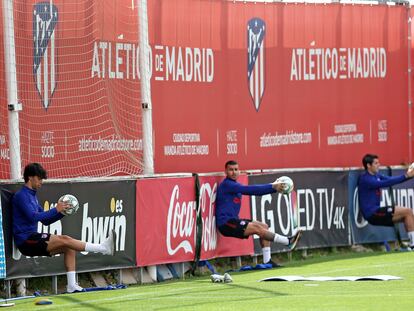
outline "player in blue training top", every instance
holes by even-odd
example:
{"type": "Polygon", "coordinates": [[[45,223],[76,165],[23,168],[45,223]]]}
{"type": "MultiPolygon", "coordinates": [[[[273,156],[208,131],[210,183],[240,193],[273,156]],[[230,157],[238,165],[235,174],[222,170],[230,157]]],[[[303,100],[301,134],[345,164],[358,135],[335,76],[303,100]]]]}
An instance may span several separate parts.
{"type": "Polygon", "coordinates": [[[414,216],[413,212],[410,208],[398,206],[388,206],[380,207],[381,195],[381,188],[390,186],[401,183],[413,177],[414,177],[414,169],[409,168],[405,174],[391,177],[379,174],[379,169],[380,163],[377,155],[371,154],[366,154],[362,160],[365,172],[359,176],[358,184],[359,206],[363,216],[371,225],[384,226],[394,226],[395,223],[403,222],[409,237],[410,243],[409,248],[414,250],[414,216]]]}
{"type": "Polygon", "coordinates": [[[70,293],[84,290],[76,282],[76,251],[96,252],[108,255],[114,255],[115,240],[114,231],[110,232],[109,238],[100,244],[89,243],[77,240],[65,235],[57,235],[46,233],[37,233],[38,221],[45,225],[49,225],[65,217],[61,212],[70,207],[68,203],[58,202],[56,206],[45,212],[39,204],[36,194],[38,189],[42,186],[43,180],[47,178],[47,172],[39,163],[31,163],[26,166],[24,170],[24,178],[25,184],[13,197],[12,201],[13,233],[15,244],[22,254],[28,256],[50,256],[62,253],[64,254],[64,262],[67,273],[68,286],[66,291],[70,293]]]}
{"type": "Polygon", "coordinates": [[[216,224],[219,231],[223,236],[245,239],[252,235],[257,234],[260,238],[263,254],[263,262],[272,264],[272,267],[280,266],[271,260],[271,255],[270,242],[276,242],[287,246],[292,250],[295,248],[301,236],[302,232],[298,230],[290,237],[283,236],[270,231],[268,225],[264,223],[247,219],[240,219],[239,214],[241,206],[242,195],[263,195],[278,192],[282,192],[284,185],[275,183],[271,184],[253,185],[246,186],[237,182],[240,173],[238,163],[232,160],[225,163],[225,171],[226,177],[219,185],[217,190],[216,207],[216,224]]]}

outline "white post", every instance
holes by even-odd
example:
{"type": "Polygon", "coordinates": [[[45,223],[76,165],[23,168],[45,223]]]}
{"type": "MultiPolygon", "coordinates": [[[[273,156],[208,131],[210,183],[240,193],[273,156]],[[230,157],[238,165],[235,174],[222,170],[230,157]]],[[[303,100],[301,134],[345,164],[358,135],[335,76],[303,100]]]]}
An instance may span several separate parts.
{"type": "Polygon", "coordinates": [[[411,47],[412,41],[412,35],[413,35],[411,30],[412,24],[411,8],[409,2],[406,6],[407,13],[408,35],[407,39],[408,53],[408,109],[408,161],[410,164],[413,160],[413,156],[412,151],[413,146],[412,141],[413,141],[412,124],[412,111],[413,107],[412,88],[411,80],[412,78],[412,69],[413,71],[412,64],[411,53],[412,45],[411,47]]]}
{"type": "Polygon", "coordinates": [[[139,24],[138,22],[139,40],[140,75],[142,114],[143,142],[143,174],[154,174],[153,144],[152,113],[151,93],[150,78],[150,60],[148,36],[148,25],[147,4],[147,0],[139,0],[138,8],[138,12],[139,24]]]}
{"type": "Polygon", "coordinates": [[[11,179],[16,179],[21,178],[21,166],[20,143],[19,120],[18,111],[22,108],[20,103],[18,101],[17,88],[16,65],[15,48],[14,31],[13,0],[3,0],[3,18],[4,40],[5,67],[6,73],[7,97],[8,112],[9,138],[10,160],[10,168],[11,179]]]}
{"type": "MultiPolygon", "coordinates": [[[[13,0],[3,0],[3,23],[5,64],[6,78],[7,92],[8,118],[9,138],[10,170],[10,179],[16,179],[21,178],[21,166],[20,143],[19,118],[18,112],[22,109],[21,105],[18,101],[17,88],[16,63],[15,50],[14,29],[13,0]]],[[[23,278],[16,280],[16,291],[18,296],[26,296],[26,280],[23,278]]]]}
{"type": "MultiPolygon", "coordinates": [[[[143,146],[143,174],[153,174],[154,172],[152,128],[152,111],[151,94],[149,62],[150,62],[149,53],[148,28],[147,0],[138,0],[138,16],[139,20],[138,24],[139,38],[139,53],[140,75],[141,97],[142,112],[143,146]]],[[[157,266],[148,266],[147,269],[153,281],[157,281],[157,266]]]]}

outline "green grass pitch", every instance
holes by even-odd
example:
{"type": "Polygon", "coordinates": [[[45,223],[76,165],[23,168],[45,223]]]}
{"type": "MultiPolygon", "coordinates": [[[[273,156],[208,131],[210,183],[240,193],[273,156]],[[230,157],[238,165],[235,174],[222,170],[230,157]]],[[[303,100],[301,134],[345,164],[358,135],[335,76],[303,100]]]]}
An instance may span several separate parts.
{"type": "Polygon", "coordinates": [[[372,253],[356,253],[340,254],[286,263],[284,268],[230,274],[235,282],[226,284],[213,284],[207,276],[170,281],[156,284],[131,286],[123,290],[119,290],[60,295],[48,297],[54,302],[50,306],[34,306],[34,299],[15,301],[15,306],[3,310],[107,310],[250,310],[376,310],[414,310],[414,252],[376,252],[372,253]],[[344,281],[320,282],[303,281],[297,282],[257,282],[262,278],[285,275],[320,276],[353,276],[386,275],[402,276],[403,280],[385,281],[360,281],[356,282],[344,281]]]}

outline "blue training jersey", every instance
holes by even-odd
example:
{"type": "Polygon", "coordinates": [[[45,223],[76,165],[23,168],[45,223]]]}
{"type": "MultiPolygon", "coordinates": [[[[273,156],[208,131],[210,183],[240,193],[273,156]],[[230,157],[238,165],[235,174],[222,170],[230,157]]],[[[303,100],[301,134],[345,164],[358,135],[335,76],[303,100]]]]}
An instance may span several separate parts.
{"type": "Polygon", "coordinates": [[[12,203],[12,211],[13,233],[14,239],[17,246],[21,245],[30,235],[37,232],[37,226],[39,221],[45,225],[49,225],[54,222],[64,217],[64,215],[58,212],[56,208],[53,208],[45,212],[38,202],[36,191],[25,186],[24,186],[13,196],[12,203]]]}
{"type": "Polygon", "coordinates": [[[359,176],[358,183],[358,187],[359,207],[364,217],[364,218],[368,218],[374,214],[376,210],[380,208],[381,194],[381,188],[391,186],[406,181],[407,179],[405,175],[395,176],[392,177],[379,174],[373,175],[367,171],[359,176]]]}
{"type": "Polygon", "coordinates": [[[276,191],[271,184],[254,185],[250,185],[246,186],[239,183],[229,178],[225,178],[220,184],[217,189],[216,208],[216,224],[218,227],[224,224],[231,219],[238,219],[241,206],[241,201],[242,195],[263,195],[273,193],[277,192],[276,191]]]}

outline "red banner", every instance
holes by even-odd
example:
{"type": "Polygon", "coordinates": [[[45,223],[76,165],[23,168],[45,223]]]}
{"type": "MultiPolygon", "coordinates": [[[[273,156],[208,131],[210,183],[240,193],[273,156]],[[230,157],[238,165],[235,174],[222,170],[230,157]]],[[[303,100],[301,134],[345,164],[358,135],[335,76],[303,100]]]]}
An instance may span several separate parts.
{"type": "MultiPolygon", "coordinates": [[[[195,182],[192,177],[181,178],[145,179],[137,180],[136,243],[137,265],[142,266],[189,261],[193,261],[195,257],[196,223],[196,213],[195,182]]],[[[215,204],[217,184],[223,177],[200,177],[200,204],[203,227],[203,233],[200,258],[205,259],[228,256],[236,256],[253,254],[253,242],[251,238],[244,240],[223,237],[216,231],[215,216],[215,204]]],[[[250,205],[249,200],[244,200],[242,206],[241,217],[250,218],[250,205]]],[[[240,176],[240,182],[247,184],[247,175],[240,176]]]]}
{"type": "MultiPolygon", "coordinates": [[[[216,229],[215,216],[215,206],[217,190],[218,185],[224,177],[220,176],[204,176],[199,178],[200,182],[200,207],[202,215],[203,225],[203,233],[201,254],[200,258],[205,259],[221,257],[228,257],[248,255],[252,255],[254,252],[252,238],[244,239],[231,238],[222,236],[216,229]]],[[[242,202],[239,218],[251,219],[250,199],[246,198],[242,202]]],[[[248,184],[248,179],[246,175],[241,175],[238,181],[243,184],[248,184]]]]}
{"type": "MultiPolygon", "coordinates": [[[[20,131],[21,151],[23,166],[29,162],[41,162],[47,169],[50,177],[99,176],[137,174],[141,172],[142,166],[141,156],[142,152],[140,89],[138,77],[138,39],[137,8],[131,5],[131,0],[115,0],[94,1],[84,0],[71,2],[60,0],[51,1],[25,0],[13,1],[18,89],[18,97],[24,106],[20,114],[20,131]]],[[[2,143],[8,136],[8,132],[4,133],[3,126],[7,121],[0,128],[0,149],[6,149],[8,142],[2,143]]],[[[0,178],[9,178],[8,166],[2,164],[0,178]]],[[[2,73],[1,82],[6,78],[2,63],[0,68],[2,73]]],[[[2,117],[6,105],[1,106],[2,117]]],[[[0,36],[2,41],[4,33],[2,29],[0,36]]],[[[3,46],[1,56],[3,62],[3,46]]]]}
{"type": "MultiPolygon", "coordinates": [[[[361,156],[367,152],[378,153],[384,165],[400,164],[412,160],[411,111],[408,101],[412,96],[407,72],[410,47],[407,21],[412,11],[404,6],[324,4],[319,5],[191,0],[149,0],[148,7],[155,163],[155,172],[204,172],[221,171],[224,162],[230,158],[237,158],[245,169],[360,166],[361,156]]],[[[142,144],[137,7],[129,0],[78,1],[74,2],[55,1],[13,0],[18,89],[18,97],[23,105],[23,111],[19,113],[22,165],[35,161],[43,163],[52,177],[98,176],[138,174],[142,171],[142,144]]],[[[7,110],[2,104],[0,124],[0,178],[9,178],[9,140],[7,110]]],[[[0,54],[0,86],[5,90],[6,73],[3,48],[0,54]]],[[[5,104],[7,93],[1,92],[0,97],[5,104]]],[[[0,43],[4,43],[4,33],[0,31],[0,43]]]]}
{"type": "Polygon", "coordinates": [[[155,122],[163,127],[156,127],[156,171],[161,172],[190,171],[204,172],[220,171],[226,159],[237,158],[245,169],[309,167],[360,166],[363,154],[370,152],[381,154],[382,164],[400,164],[409,160],[408,139],[409,124],[408,109],[407,72],[408,66],[407,9],[403,6],[323,4],[319,5],[213,1],[168,0],[164,1],[150,1],[150,30],[153,60],[152,89],[155,122]]]}
{"type": "Polygon", "coordinates": [[[195,183],[193,178],[183,178],[147,179],[138,180],[136,185],[137,189],[136,234],[136,242],[137,266],[143,266],[167,263],[190,261],[194,260],[195,248],[195,183]]]}

